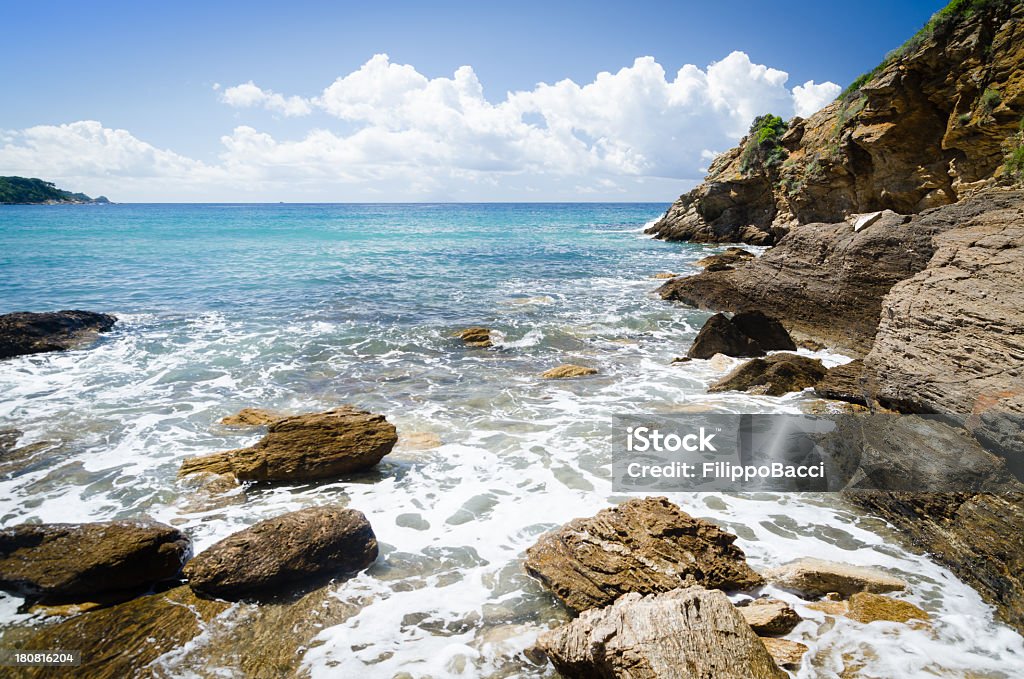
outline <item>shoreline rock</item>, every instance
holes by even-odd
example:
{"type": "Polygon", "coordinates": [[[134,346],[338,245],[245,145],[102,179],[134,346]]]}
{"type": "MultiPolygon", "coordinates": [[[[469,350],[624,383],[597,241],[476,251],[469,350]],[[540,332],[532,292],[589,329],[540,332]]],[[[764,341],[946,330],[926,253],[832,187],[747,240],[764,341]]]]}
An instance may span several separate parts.
{"type": "Polygon", "coordinates": [[[268,425],[278,420],[282,419],[286,416],[265,409],[257,408],[247,407],[232,415],[227,416],[221,419],[220,423],[224,425],[243,427],[268,425]]]}
{"type": "Polygon", "coordinates": [[[787,393],[801,391],[806,388],[813,387],[826,375],[827,371],[819,360],[788,353],[779,353],[763,358],[754,358],[739,366],[707,389],[709,393],[728,391],[738,391],[775,396],[781,396],[787,393]]]}
{"type": "Polygon", "coordinates": [[[796,347],[785,328],[775,319],[769,317],[758,311],[736,313],[731,317],[718,313],[709,318],[702,327],[687,353],[687,357],[697,359],[711,359],[716,353],[734,357],[754,357],[763,356],[767,351],[780,350],[795,351],[796,347]]]}
{"type": "Polygon", "coordinates": [[[764,573],[764,577],[774,585],[806,597],[817,598],[833,592],[847,598],[857,592],[881,593],[904,590],[907,586],[904,581],[878,569],[852,565],[807,557],[793,561],[764,573]]]}
{"type": "Polygon", "coordinates": [[[456,333],[456,337],[462,340],[468,346],[478,348],[487,348],[492,346],[491,329],[480,326],[474,326],[460,331],[456,333]]]}
{"type": "Polygon", "coordinates": [[[541,373],[540,377],[544,379],[566,379],[593,375],[598,373],[598,370],[590,367],[572,364],[564,364],[541,373]]]}
{"type": "Polygon", "coordinates": [[[117,321],[116,316],[86,311],[66,310],[64,311],[39,313],[29,312],[19,312],[0,315],[0,359],[32,354],[66,350],[80,346],[94,340],[98,333],[109,331],[117,321]]]}
{"type": "Polygon", "coordinates": [[[845,402],[863,406],[867,406],[866,389],[863,378],[864,368],[863,359],[854,359],[853,361],[829,369],[827,373],[814,387],[815,393],[821,398],[845,402]]]}
{"type": "Polygon", "coordinates": [[[787,634],[803,619],[784,601],[766,598],[749,601],[737,605],[737,610],[758,636],[771,636],[787,634]]]}

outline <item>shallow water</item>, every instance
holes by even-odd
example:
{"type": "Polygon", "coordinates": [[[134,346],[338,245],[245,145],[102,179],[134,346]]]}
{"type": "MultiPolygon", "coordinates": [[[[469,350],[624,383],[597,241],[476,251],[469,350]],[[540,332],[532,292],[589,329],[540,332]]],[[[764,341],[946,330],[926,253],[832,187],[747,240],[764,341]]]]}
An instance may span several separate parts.
{"type": "MultiPolygon", "coordinates": [[[[332,588],[331,595],[352,603],[351,612],[310,639],[301,664],[311,676],[546,676],[520,654],[541,631],[566,615],[522,569],[522,553],[545,530],[625,498],[610,487],[611,413],[659,411],[797,412],[813,399],[808,393],[778,398],[703,393],[706,385],[730,367],[700,361],[673,365],[709,314],[667,305],[654,295],[656,272],[691,273],[707,246],[653,242],[639,232],[663,205],[171,206],[0,207],[0,310],[83,308],[116,313],[122,321],[92,349],[0,361],[0,427],[22,430],[20,446],[40,444],[27,462],[1,471],[0,526],[27,521],[84,521],[148,515],[188,530],[198,551],[255,520],[305,506],[338,502],[366,513],[381,544],[381,558],[368,572],[332,588]],[[251,444],[260,432],[219,426],[218,419],[249,405],[292,413],[321,410],[344,402],[387,414],[403,439],[377,470],[335,482],[245,489],[213,498],[175,475],[182,458],[251,444]],[[451,334],[467,325],[488,325],[500,333],[494,349],[465,349],[451,334]],[[537,373],[567,361],[597,367],[599,376],[569,381],[540,381],[537,373]]],[[[808,619],[789,636],[813,647],[801,677],[831,677],[854,665],[865,676],[1015,677],[1024,663],[1024,640],[997,622],[979,596],[930,560],[897,547],[890,529],[831,496],[675,494],[672,501],[735,532],[755,569],[807,555],[890,568],[913,584],[907,598],[933,614],[931,631],[877,622],[867,626],[797,607],[808,619]]],[[[200,639],[157,663],[165,676],[231,674],[200,639]]],[[[20,600],[0,596],[0,625],[34,623],[16,610],[20,600]]],[[[209,635],[242,634],[236,606],[209,635]]],[[[833,365],[843,357],[817,355],[833,365]]]]}

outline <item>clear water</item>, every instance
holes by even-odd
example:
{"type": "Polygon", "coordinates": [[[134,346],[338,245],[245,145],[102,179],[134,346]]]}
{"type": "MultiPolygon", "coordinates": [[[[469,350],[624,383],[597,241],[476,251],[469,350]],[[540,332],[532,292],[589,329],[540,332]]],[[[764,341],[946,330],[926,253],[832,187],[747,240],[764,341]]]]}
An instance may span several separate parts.
{"type": "MultiPolygon", "coordinates": [[[[27,521],[84,521],[149,515],[190,532],[197,551],[257,520],[305,506],[336,502],[365,512],[381,542],[381,558],[368,572],[330,589],[354,611],[316,633],[301,650],[301,670],[313,676],[416,677],[551,676],[521,656],[538,632],[565,619],[565,614],[522,569],[522,553],[543,531],[626,498],[610,492],[610,414],[654,411],[797,412],[813,400],[809,393],[777,398],[704,393],[707,384],[733,366],[714,362],[669,363],[685,351],[707,314],[669,305],[653,294],[655,272],[693,273],[696,260],[715,248],[650,241],[640,231],[665,205],[142,205],[0,207],[0,311],[78,308],[116,313],[121,322],[92,349],[0,361],[0,427],[21,430],[20,446],[37,445],[29,462],[0,467],[0,526],[27,521]],[[374,472],[328,483],[255,488],[213,497],[175,476],[182,458],[251,444],[260,433],[220,426],[218,419],[250,405],[289,413],[322,410],[345,402],[385,414],[399,429],[401,444],[374,472]],[[489,350],[464,348],[451,334],[468,324],[493,327],[501,339],[489,350]],[[551,383],[536,376],[545,369],[571,361],[600,369],[596,377],[551,383]]],[[[991,609],[946,570],[897,546],[889,529],[831,496],[675,495],[671,500],[734,531],[756,569],[806,555],[891,568],[913,584],[907,597],[933,614],[931,629],[826,619],[783,592],[808,619],[789,636],[813,648],[800,676],[832,677],[855,664],[864,676],[1016,677],[1024,661],[1022,637],[994,621],[991,609]]],[[[212,660],[212,637],[169,654],[157,663],[164,676],[231,676],[231,669],[212,660]]],[[[0,595],[0,627],[37,623],[16,610],[21,600],[0,595]]],[[[240,635],[234,606],[210,635],[240,635]]],[[[833,365],[843,357],[816,354],[833,365]]]]}

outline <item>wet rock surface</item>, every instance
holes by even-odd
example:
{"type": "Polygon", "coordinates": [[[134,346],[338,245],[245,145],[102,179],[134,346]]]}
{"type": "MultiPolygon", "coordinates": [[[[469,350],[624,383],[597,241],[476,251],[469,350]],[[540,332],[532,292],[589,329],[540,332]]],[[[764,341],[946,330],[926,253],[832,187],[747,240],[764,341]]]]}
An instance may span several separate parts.
{"type": "Polygon", "coordinates": [[[866,389],[863,377],[864,368],[862,359],[856,359],[848,363],[833,367],[827,373],[814,387],[815,393],[822,398],[842,401],[859,405],[867,405],[865,393],[866,389]]]}
{"type": "Polygon", "coordinates": [[[0,588],[24,597],[50,602],[82,602],[131,596],[156,584],[176,577],[190,552],[190,542],[186,536],[173,527],[151,521],[113,521],[76,524],[27,524],[0,530],[0,588]]]}
{"type": "Polygon", "coordinates": [[[305,481],[332,478],[373,467],[391,451],[398,439],[395,427],[381,415],[345,406],[322,413],[299,415],[278,420],[269,425],[265,436],[252,447],[184,460],[180,470],[181,475],[202,472],[232,475],[240,481],[305,481]]]}
{"type": "Polygon", "coordinates": [[[790,632],[801,620],[800,616],[786,603],[777,599],[758,599],[741,604],[737,607],[744,620],[749,624],[756,634],[763,636],[781,635],[790,632]]]}
{"type": "Polygon", "coordinates": [[[565,379],[593,375],[598,373],[598,370],[590,367],[571,364],[564,364],[548,370],[542,373],[541,377],[545,379],[565,379]]]}
{"type": "Polygon", "coordinates": [[[763,579],[747,565],[744,553],[733,544],[736,537],[707,521],[691,517],[664,498],[645,498],[631,501],[602,511],[593,517],[576,519],[542,537],[526,552],[526,570],[546,586],[570,609],[580,611],[609,604],[626,592],[650,593],[670,591],[691,581],[704,587],[731,590],[748,589],[763,584],[763,579]]]}
{"type": "Polygon", "coordinates": [[[814,386],[825,376],[827,371],[819,360],[788,353],[779,353],[763,358],[755,358],[739,366],[727,375],[709,387],[708,392],[739,391],[775,396],[779,396],[814,386]]]}
{"type": "Polygon", "coordinates": [[[376,538],[369,523],[360,511],[327,506],[300,510],[262,521],[222,540],[200,553],[187,564],[184,572],[190,586],[198,595],[230,600],[271,597],[322,584],[332,576],[355,572],[368,566],[376,559],[378,552],[376,538]]]}
{"type": "Polygon", "coordinates": [[[65,350],[80,346],[94,339],[98,333],[110,330],[118,319],[111,315],[86,311],[69,310],[65,311],[37,313],[21,312],[0,315],[0,359],[23,355],[65,350]]]}
{"type": "Polygon", "coordinates": [[[278,420],[283,419],[283,415],[268,410],[257,408],[242,408],[238,413],[222,418],[219,423],[230,426],[261,426],[270,424],[278,420]]]}
{"type": "Polygon", "coordinates": [[[645,596],[635,593],[624,595],[610,606],[586,611],[569,624],[539,636],[537,647],[549,658],[561,675],[569,679],[615,678],[646,679],[679,679],[695,677],[714,677],[724,679],[783,679],[787,674],[780,670],[765,647],[722,592],[694,587],[645,596]]]}
{"type": "Polygon", "coordinates": [[[846,564],[814,558],[802,558],[768,571],[764,575],[767,580],[778,587],[792,591],[806,598],[817,598],[833,592],[845,597],[864,591],[878,593],[904,590],[907,586],[904,581],[877,569],[846,564]]]}
{"type": "Polygon", "coordinates": [[[865,592],[857,592],[850,597],[847,617],[863,623],[868,623],[878,621],[887,621],[905,623],[914,620],[926,621],[930,618],[927,613],[917,606],[909,602],[882,595],[865,592]]]}
{"type": "Polygon", "coordinates": [[[688,358],[708,359],[719,353],[735,357],[754,357],[764,355],[767,351],[778,350],[795,350],[796,346],[781,323],[759,312],[755,311],[734,314],[731,318],[722,313],[716,314],[707,320],[695,339],[687,354],[688,358]]]}
{"type": "Polygon", "coordinates": [[[464,342],[467,346],[481,348],[486,348],[492,346],[491,330],[485,327],[475,326],[458,332],[456,336],[464,342]]]}

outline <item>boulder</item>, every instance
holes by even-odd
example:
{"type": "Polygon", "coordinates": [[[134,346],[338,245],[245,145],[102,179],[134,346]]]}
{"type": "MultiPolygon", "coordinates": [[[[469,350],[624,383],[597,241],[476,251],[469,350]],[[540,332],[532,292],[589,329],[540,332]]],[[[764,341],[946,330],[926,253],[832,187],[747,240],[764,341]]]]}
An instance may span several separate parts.
{"type": "Polygon", "coordinates": [[[780,353],[763,358],[755,358],[739,366],[723,378],[709,387],[708,392],[739,391],[777,396],[814,386],[827,372],[820,360],[807,358],[796,354],[780,353]]]}
{"type": "Polygon", "coordinates": [[[643,596],[638,593],[626,594],[609,606],[586,611],[567,625],[540,635],[536,646],[552,663],[561,676],[571,679],[615,678],[642,679],[689,679],[697,677],[714,677],[718,679],[784,679],[788,675],[780,670],[765,647],[722,592],[694,587],[643,596]]]}
{"type": "Polygon", "coordinates": [[[788,633],[801,621],[801,617],[786,602],[776,599],[756,599],[736,606],[744,619],[758,635],[765,636],[780,635],[788,633]]]}
{"type": "Polygon", "coordinates": [[[863,623],[868,623],[876,621],[887,621],[905,623],[911,620],[919,620],[926,621],[930,618],[927,613],[917,606],[909,602],[878,594],[867,592],[859,592],[850,596],[847,617],[863,623]]]}
{"type": "Polygon", "coordinates": [[[331,577],[364,569],[377,558],[378,547],[372,528],[362,513],[355,510],[326,506],[300,510],[262,521],[231,535],[203,551],[186,565],[184,572],[190,586],[198,595],[231,600],[272,597],[323,584],[331,577]]]}
{"type": "Polygon", "coordinates": [[[0,315],[0,359],[23,355],[64,350],[76,347],[93,340],[98,333],[110,330],[116,322],[116,317],[106,314],[74,310],[40,313],[19,312],[0,315]]]}
{"type": "Polygon", "coordinates": [[[837,400],[864,406],[868,404],[864,395],[866,390],[862,380],[863,372],[863,360],[856,359],[848,363],[830,368],[827,373],[814,387],[815,393],[821,398],[833,400],[837,400]]]}
{"type": "Polygon", "coordinates": [[[491,330],[485,327],[475,326],[458,332],[456,336],[464,342],[468,346],[482,348],[492,347],[491,330]]]}
{"type": "Polygon", "coordinates": [[[806,598],[818,598],[833,591],[845,597],[863,591],[878,593],[904,590],[907,584],[902,580],[877,569],[852,565],[813,558],[802,558],[766,572],[763,577],[776,586],[794,592],[806,598]]]}
{"type": "Polygon", "coordinates": [[[133,595],[156,584],[176,577],[190,552],[190,542],[186,536],[173,527],[150,521],[111,521],[79,524],[25,524],[0,530],[0,588],[23,597],[54,603],[84,602],[133,595]]]}
{"type": "Polygon", "coordinates": [[[735,357],[752,357],[764,355],[767,351],[778,350],[796,350],[795,344],[781,324],[759,312],[750,312],[735,315],[731,318],[722,313],[716,314],[707,320],[695,339],[687,355],[691,358],[707,359],[719,353],[735,357]]]}
{"type": "Polygon", "coordinates": [[[543,379],[563,379],[572,378],[597,374],[599,370],[589,367],[571,364],[564,364],[550,369],[540,374],[543,379]]]}
{"type": "Polygon", "coordinates": [[[397,441],[397,429],[382,416],[347,406],[324,412],[288,417],[271,423],[262,439],[252,447],[188,459],[183,462],[179,474],[184,475],[197,472],[232,475],[240,481],[307,481],[332,478],[373,467],[391,451],[397,441]]]}
{"type": "Polygon", "coordinates": [[[744,554],[734,543],[736,536],[707,521],[691,517],[662,496],[632,500],[602,511],[593,517],[574,519],[562,527],[543,536],[526,553],[526,570],[546,586],[570,609],[580,611],[609,604],[626,592],[651,593],[669,591],[690,582],[706,587],[727,590],[750,589],[763,583],[763,579],[747,565],[744,554]]]}
{"type": "Polygon", "coordinates": [[[729,247],[725,251],[702,258],[695,263],[706,270],[715,267],[733,266],[744,261],[755,258],[755,254],[741,247],[729,247]]]}
{"type": "Polygon", "coordinates": [[[284,417],[274,412],[257,408],[244,408],[236,414],[224,417],[220,420],[221,424],[232,426],[261,426],[270,424],[284,417]]]}
{"type": "Polygon", "coordinates": [[[800,666],[803,657],[809,649],[806,645],[798,642],[780,638],[770,637],[762,637],[761,641],[778,666],[787,669],[796,669],[800,666]]]}

